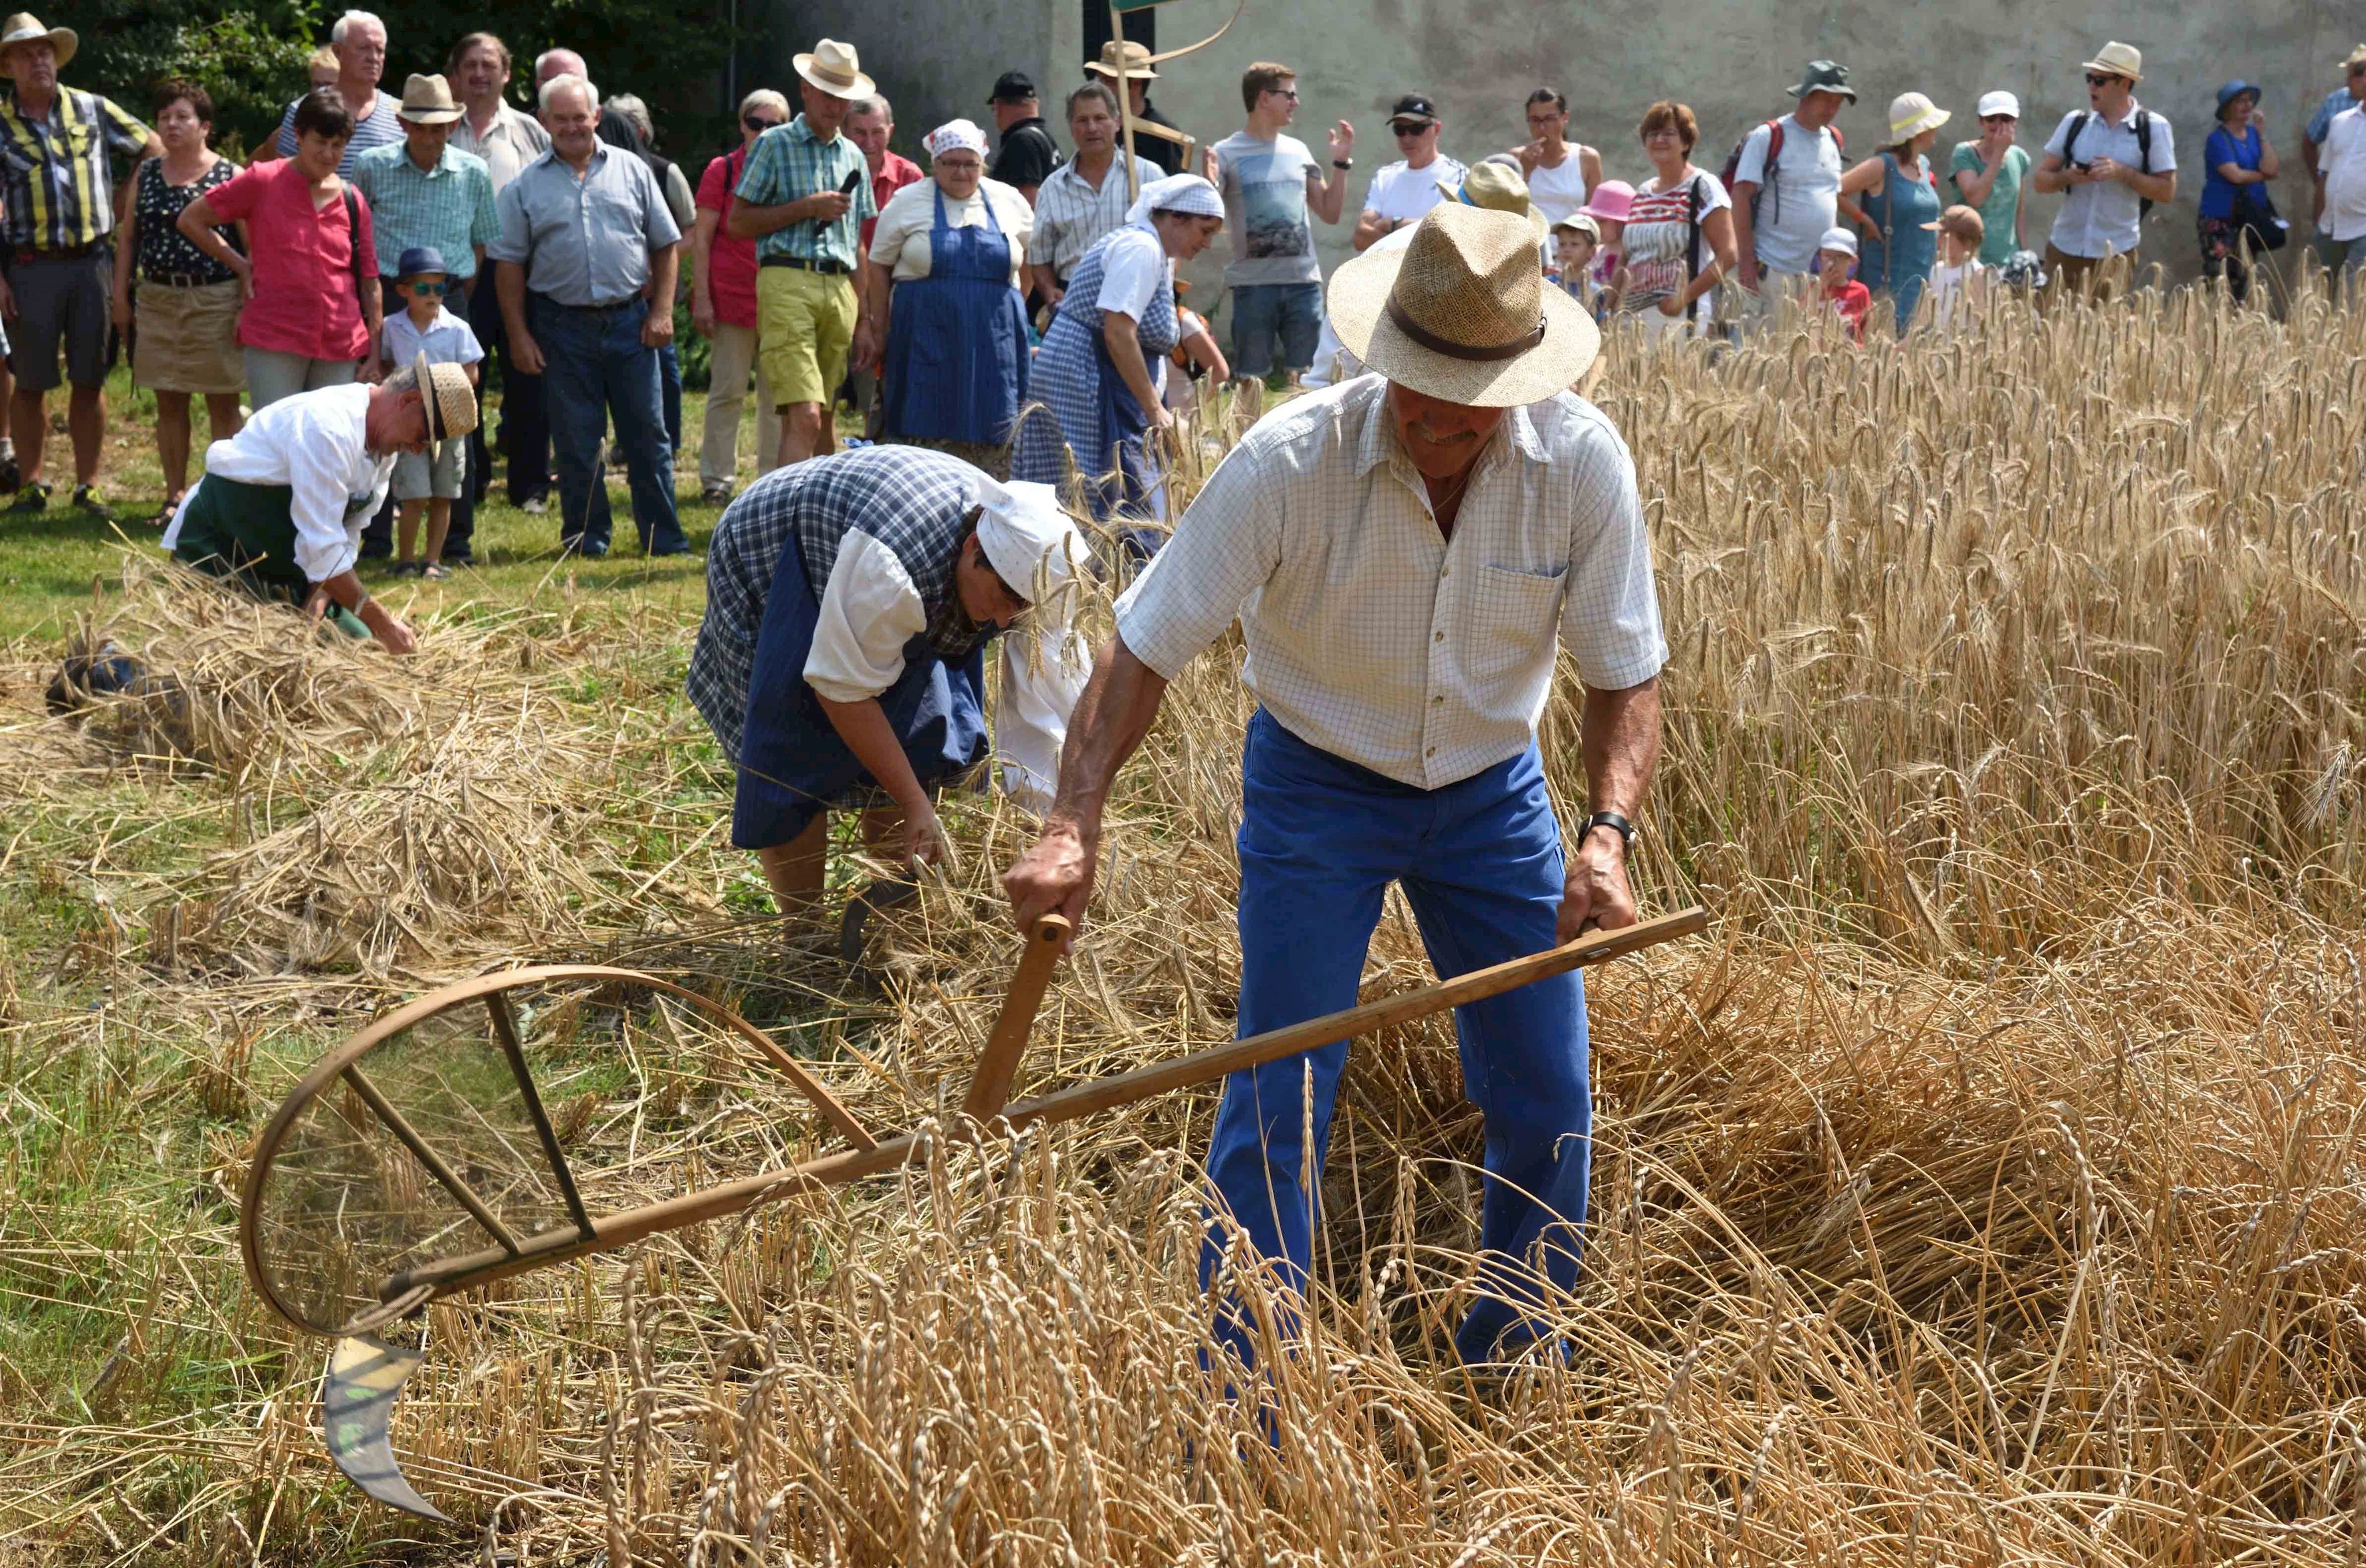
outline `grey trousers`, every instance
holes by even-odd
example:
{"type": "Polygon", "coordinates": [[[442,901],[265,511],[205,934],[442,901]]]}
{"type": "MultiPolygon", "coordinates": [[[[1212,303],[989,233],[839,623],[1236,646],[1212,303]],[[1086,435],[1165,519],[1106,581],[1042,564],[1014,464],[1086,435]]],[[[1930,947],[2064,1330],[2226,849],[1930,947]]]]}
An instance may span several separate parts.
{"type": "Polygon", "coordinates": [[[257,410],[300,392],[353,383],[358,378],[358,361],[317,359],[290,353],[245,347],[242,350],[247,379],[248,407],[257,410]]]}

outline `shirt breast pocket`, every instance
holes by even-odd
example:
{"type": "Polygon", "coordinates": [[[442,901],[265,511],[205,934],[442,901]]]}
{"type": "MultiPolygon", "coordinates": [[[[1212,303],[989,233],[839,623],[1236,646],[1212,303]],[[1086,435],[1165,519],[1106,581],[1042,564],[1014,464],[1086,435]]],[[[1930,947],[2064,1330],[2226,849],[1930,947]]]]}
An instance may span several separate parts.
{"type": "Polygon", "coordinates": [[[1509,678],[1542,660],[1549,662],[1565,585],[1566,563],[1537,569],[1487,564],[1476,573],[1467,660],[1470,674],[1481,682],[1509,678]]]}

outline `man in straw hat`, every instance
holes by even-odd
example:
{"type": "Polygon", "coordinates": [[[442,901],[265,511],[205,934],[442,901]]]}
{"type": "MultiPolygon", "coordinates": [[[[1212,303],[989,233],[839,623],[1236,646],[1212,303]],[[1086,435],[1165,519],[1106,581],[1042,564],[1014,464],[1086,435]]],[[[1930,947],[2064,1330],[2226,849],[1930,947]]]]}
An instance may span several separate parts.
{"type": "MultiPolygon", "coordinates": [[[[370,204],[377,269],[387,319],[400,315],[403,306],[394,294],[399,263],[407,253],[425,248],[444,257],[448,307],[469,318],[486,248],[499,234],[492,175],[484,159],[449,144],[465,110],[442,75],[413,73],[408,78],[398,112],[406,137],[402,143],[371,149],[356,159],[354,183],[370,204]]],[[[473,554],[473,481],[453,501],[443,558],[465,563],[473,554]]],[[[365,538],[366,554],[385,555],[394,517],[391,511],[374,521],[365,538]]]]}
{"type": "Polygon", "coordinates": [[[2058,288],[2108,292],[2115,282],[2103,265],[2137,249],[2142,219],[2151,205],[2174,199],[2177,166],[2170,124],[2166,118],[2142,108],[2133,94],[2142,76],[2143,58],[2138,49],[2114,39],[2084,64],[2090,107],[2066,116],[2051,139],[2031,183],[2037,191],[2064,193],[2045,253],[2045,268],[2058,288]]]}
{"type": "MultiPolygon", "coordinates": [[[[1110,40],[1103,44],[1098,59],[1085,65],[1087,73],[1111,85],[1122,81],[1132,118],[1138,127],[1147,124],[1179,133],[1179,128],[1157,111],[1148,96],[1147,83],[1159,78],[1147,48],[1139,42],[1110,40]]],[[[1184,173],[1185,149],[1180,141],[1137,130],[1136,154],[1157,166],[1161,176],[1184,173]]]]}
{"type": "Polygon", "coordinates": [[[783,465],[833,450],[836,443],[827,411],[852,360],[867,367],[877,360],[879,347],[872,304],[858,285],[865,259],[860,226],[878,212],[865,155],[840,130],[852,106],[874,96],[875,84],[862,72],[855,47],[825,38],[813,50],[793,57],[801,83],[802,111],[786,125],[765,130],[750,151],[725,226],[729,235],[758,240],[759,353],[763,377],[782,423],[777,456],[783,465]]]}
{"type": "Polygon", "coordinates": [[[236,435],[209,446],[204,476],[187,493],[161,543],[178,558],[211,574],[231,579],[258,597],[300,604],[315,618],[325,615],[350,637],[373,636],[390,651],[408,654],[416,645],[411,629],[370,596],[355,573],[362,529],[388,494],[399,457],[409,453],[438,457],[444,442],[463,438],[476,427],[477,403],[465,369],[458,364],[430,364],[424,354],[376,385],[352,384],[297,394],[257,411],[236,435]]]}
{"type": "Polygon", "coordinates": [[[2334,122],[2341,114],[2366,107],[2366,43],[2360,43],[2340,62],[2345,80],[2320,101],[2304,125],[2301,156],[2313,182],[2312,217],[2316,226],[2316,246],[2320,261],[2330,269],[2343,265],[2352,246],[2333,239],[2333,223],[2327,211],[2327,186],[2329,171],[2322,158],[2334,122]]]}
{"type": "MultiPolygon", "coordinates": [[[[1351,1006],[1388,884],[1400,882],[1439,974],[1453,976],[1636,919],[1628,853],[1660,747],[1656,675],[1666,656],[1631,457],[1606,417],[1566,389],[1594,360],[1599,335],[1577,302],[1545,286],[1530,219],[1451,201],[1434,209],[1403,248],[1367,253],[1336,274],[1328,306],[1342,343],[1376,373],[1296,400],[1262,420],[1209,479],[1166,547],[1116,604],[1116,628],[1074,714],[1044,832],[1005,877],[1021,928],[1051,910],[1082,920],[1098,862],[1103,805],[1118,768],[1148,732],[1167,683],[1239,618],[1249,655],[1242,678],[1260,700],[1246,739],[1239,865],[1243,1036],[1351,1006]],[[1553,681],[1558,638],[1583,680],[1583,752],[1591,800],[1566,864],[1535,734],[1553,681]]],[[[1583,986],[1574,973],[1458,1010],[1466,1091],[1487,1117],[1481,1296],[1456,1336],[1460,1356],[1477,1363],[1516,1356],[1575,1280],[1589,1165],[1588,1051],[1583,986]]],[[[1315,1218],[1301,1169],[1322,1161],[1346,1043],[1239,1074],[1226,1083],[1207,1165],[1221,1218],[1203,1250],[1203,1277],[1223,1262],[1230,1226],[1292,1287],[1304,1280],[1315,1218]]]]}
{"type": "Polygon", "coordinates": [[[8,359],[16,378],[8,412],[24,487],[12,512],[37,512],[45,508],[49,491],[40,480],[47,426],[46,393],[58,385],[61,348],[72,388],[68,423],[74,453],[77,507],[105,515],[95,486],[103,446],[112,261],[107,243],[116,222],[114,161],[120,160],[127,178],[141,159],[163,156],[163,143],[147,127],[104,96],[62,87],[58,73],[76,55],[77,35],[66,28],[47,28],[29,14],[16,14],[0,24],[0,69],[15,85],[14,96],[0,99],[0,201],[5,201],[6,265],[0,283],[0,312],[14,338],[8,359]]]}

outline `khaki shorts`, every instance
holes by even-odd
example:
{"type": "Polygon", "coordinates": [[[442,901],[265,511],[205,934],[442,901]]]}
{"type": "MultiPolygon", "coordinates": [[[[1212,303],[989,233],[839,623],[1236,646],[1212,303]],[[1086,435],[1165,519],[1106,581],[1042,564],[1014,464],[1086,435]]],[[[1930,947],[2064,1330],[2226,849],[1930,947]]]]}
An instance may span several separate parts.
{"type": "Polygon", "coordinates": [[[208,395],[239,393],[245,386],[245,365],[236,333],[242,305],[240,284],[235,280],[180,288],[141,280],[137,285],[133,373],[135,384],[156,390],[208,395]]]}
{"type": "Polygon", "coordinates": [[[758,274],[759,360],[768,389],[778,410],[798,403],[828,404],[844,378],[859,306],[851,277],[787,267],[762,267],[758,274]]]}

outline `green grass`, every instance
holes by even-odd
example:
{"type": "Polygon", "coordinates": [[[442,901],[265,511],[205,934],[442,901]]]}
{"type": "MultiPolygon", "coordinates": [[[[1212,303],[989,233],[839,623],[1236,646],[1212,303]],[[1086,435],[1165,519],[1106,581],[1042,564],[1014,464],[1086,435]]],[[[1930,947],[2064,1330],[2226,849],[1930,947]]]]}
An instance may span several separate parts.
{"type": "MultiPolygon", "coordinates": [[[[154,400],[118,368],[108,384],[109,418],[98,483],[117,518],[111,525],[70,506],[72,450],[62,428],[64,395],[54,393],[45,468],[56,492],[45,513],[25,516],[0,510],[0,646],[21,639],[62,641],[96,590],[102,600],[114,591],[124,547],[152,548],[159,535],[144,522],[161,507],[164,491],[153,437],[154,400]]],[[[609,486],[617,543],[604,560],[560,559],[557,515],[529,516],[506,502],[505,471],[497,455],[494,490],[477,512],[476,567],[440,585],[388,578],[385,562],[366,563],[364,578],[396,604],[454,605],[475,599],[496,606],[528,603],[557,578],[572,575],[578,592],[654,592],[693,615],[704,599],[704,549],[722,508],[699,500],[698,467],[704,395],[684,393],[684,449],[676,463],[677,506],[693,549],[690,556],[648,562],[635,553],[629,498],[620,469],[609,486]]],[[[738,464],[742,484],[755,477],[753,423],[742,417],[738,464]]],[[[194,412],[192,476],[200,471],[207,432],[201,399],[194,412]]]]}

